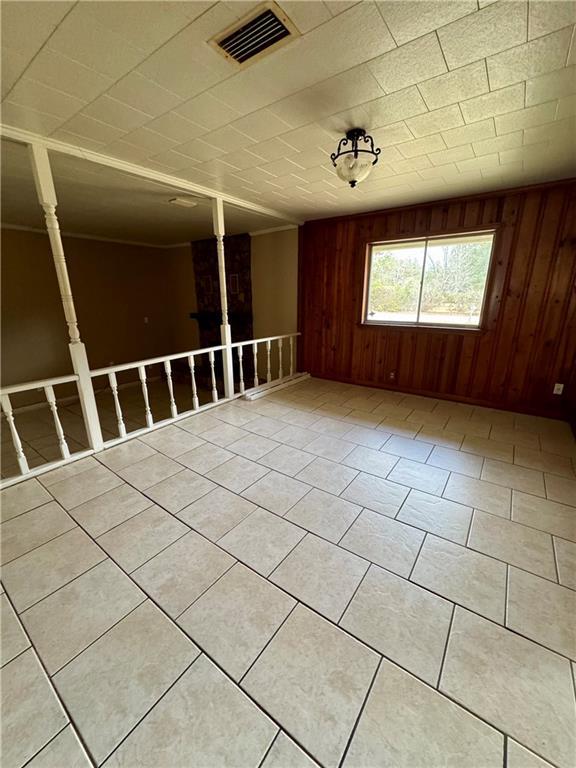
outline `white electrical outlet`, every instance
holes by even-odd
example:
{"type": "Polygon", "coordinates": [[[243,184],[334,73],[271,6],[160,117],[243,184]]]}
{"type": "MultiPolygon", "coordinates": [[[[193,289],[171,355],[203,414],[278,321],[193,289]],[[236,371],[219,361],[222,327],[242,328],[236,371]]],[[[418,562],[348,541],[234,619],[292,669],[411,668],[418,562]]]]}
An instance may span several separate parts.
{"type": "Polygon", "coordinates": [[[560,395],[563,393],[564,385],[561,383],[557,383],[554,385],[553,394],[556,395],[560,395]]]}

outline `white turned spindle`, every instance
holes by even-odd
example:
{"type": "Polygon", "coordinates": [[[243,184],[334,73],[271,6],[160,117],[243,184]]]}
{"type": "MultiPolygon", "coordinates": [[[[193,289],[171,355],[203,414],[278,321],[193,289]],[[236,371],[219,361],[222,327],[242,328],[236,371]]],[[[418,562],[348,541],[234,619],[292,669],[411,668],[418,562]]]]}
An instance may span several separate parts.
{"type": "Polygon", "coordinates": [[[152,427],[154,423],[150,407],[146,379],[146,375],[145,366],[139,366],[138,369],[141,385],[145,408],[145,413],[146,423],[148,427],[152,427]]]}
{"type": "Polygon", "coordinates": [[[252,348],[253,353],[254,373],[254,387],[258,387],[259,383],[258,376],[258,347],[257,343],[253,343],[252,348]]]}
{"type": "Polygon", "coordinates": [[[58,415],[56,399],[53,387],[47,384],[44,388],[45,393],[48,404],[53,417],[55,428],[57,434],[61,455],[64,460],[70,457],[70,453],[62,426],[58,415]]]}
{"type": "Polygon", "coordinates": [[[239,370],[239,389],[241,394],[244,394],[245,390],[243,371],[243,348],[240,344],[237,349],[238,354],[239,370]]]}
{"type": "Polygon", "coordinates": [[[289,375],[292,376],[294,372],[294,337],[291,336],[289,339],[289,346],[290,360],[289,375]]]}
{"type": "Polygon", "coordinates": [[[70,343],[76,343],[80,342],[80,337],[75,309],[65,258],[59,225],[56,213],[56,205],[42,203],[44,214],[59,286],[61,299],[68,328],[70,343]]]}
{"type": "Polygon", "coordinates": [[[215,370],[215,365],[214,352],[210,350],[209,355],[209,360],[211,372],[212,397],[212,402],[218,402],[218,395],[216,383],[215,370]]]}
{"type": "Polygon", "coordinates": [[[283,341],[280,337],[278,340],[279,368],[279,379],[283,379],[283,341]]]}
{"type": "Polygon", "coordinates": [[[117,421],[118,431],[120,437],[126,437],[126,430],[119,398],[118,393],[118,387],[116,373],[112,372],[108,374],[109,382],[113,397],[114,404],[117,421]]]}
{"type": "Polygon", "coordinates": [[[2,409],[5,414],[10,431],[14,448],[16,455],[18,464],[21,474],[25,474],[29,471],[29,467],[15,423],[13,413],[12,406],[8,395],[3,395],[0,400],[2,409]]]}
{"type": "Polygon", "coordinates": [[[267,363],[267,382],[271,382],[272,378],[271,373],[271,341],[267,339],[266,343],[267,363]]]}
{"type": "Polygon", "coordinates": [[[188,358],[188,362],[191,376],[192,402],[193,410],[198,410],[199,406],[199,402],[198,398],[197,387],[195,377],[195,363],[194,356],[190,355],[188,358]]]}
{"type": "Polygon", "coordinates": [[[177,417],[178,413],[176,403],[174,397],[172,375],[171,368],[171,364],[169,360],[164,361],[164,367],[167,379],[167,384],[169,393],[170,403],[170,409],[172,418],[177,417]]]}

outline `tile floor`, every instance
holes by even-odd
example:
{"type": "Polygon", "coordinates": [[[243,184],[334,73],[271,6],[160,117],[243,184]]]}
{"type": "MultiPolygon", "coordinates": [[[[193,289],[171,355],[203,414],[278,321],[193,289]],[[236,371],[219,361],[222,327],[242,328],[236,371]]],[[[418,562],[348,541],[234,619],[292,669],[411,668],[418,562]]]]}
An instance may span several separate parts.
{"type": "Polygon", "coordinates": [[[56,768],[97,765],[119,768],[303,768],[310,766],[437,768],[572,768],[576,763],[575,675],[576,647],[576,443],[566,423],[319,380],[310,380],[265,398],[223,405],[1,491],[1,567],[2,759],[4,768],[56,768]]]}

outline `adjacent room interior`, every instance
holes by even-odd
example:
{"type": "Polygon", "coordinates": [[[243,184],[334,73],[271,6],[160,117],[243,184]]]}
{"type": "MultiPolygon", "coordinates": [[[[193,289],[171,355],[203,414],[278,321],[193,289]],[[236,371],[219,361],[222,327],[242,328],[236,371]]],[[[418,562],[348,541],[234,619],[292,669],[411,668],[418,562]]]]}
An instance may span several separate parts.
{"type": "Polygon", "coordinates": [[[2,0],[1,206],[0,750],[5,768],[573,768],[576,763],[576,3],[571,0],[130,0],[2,0]]]}

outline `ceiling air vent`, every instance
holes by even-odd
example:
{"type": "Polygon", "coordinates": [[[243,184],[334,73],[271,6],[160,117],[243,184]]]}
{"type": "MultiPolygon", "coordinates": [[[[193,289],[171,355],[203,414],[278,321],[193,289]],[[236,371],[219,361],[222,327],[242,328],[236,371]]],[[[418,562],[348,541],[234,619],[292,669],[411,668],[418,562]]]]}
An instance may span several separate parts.
{"type": "Polygon", "coordinates": [[[275,3],[271,2],[260,6],[254,11],[237,22],[215,38],[209,42],[214,47],[228,59],[233,61],[242,66],[246,66],[254,60],[270,53],[300,34],[294,25],[275,3]]]}

